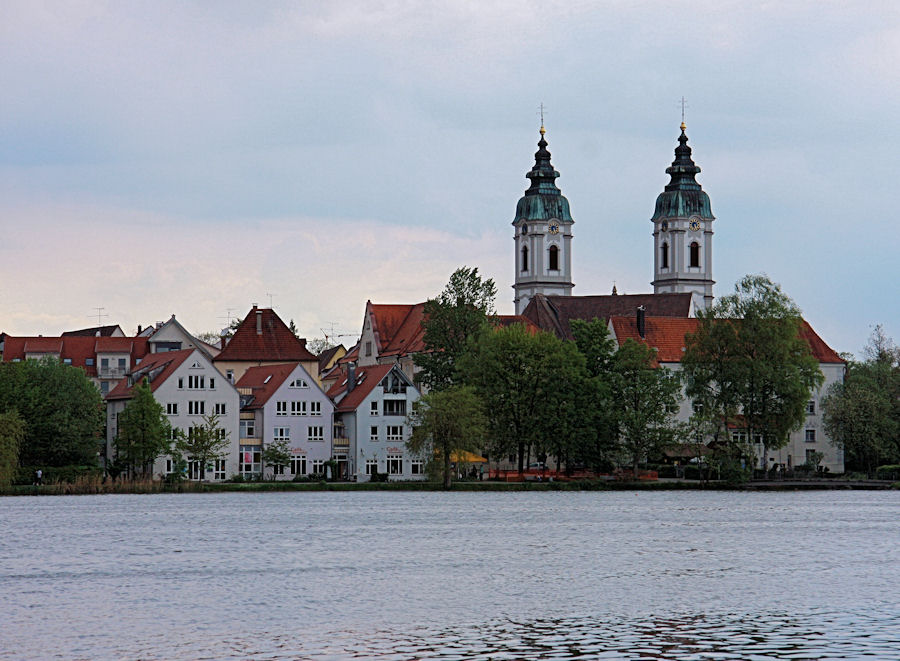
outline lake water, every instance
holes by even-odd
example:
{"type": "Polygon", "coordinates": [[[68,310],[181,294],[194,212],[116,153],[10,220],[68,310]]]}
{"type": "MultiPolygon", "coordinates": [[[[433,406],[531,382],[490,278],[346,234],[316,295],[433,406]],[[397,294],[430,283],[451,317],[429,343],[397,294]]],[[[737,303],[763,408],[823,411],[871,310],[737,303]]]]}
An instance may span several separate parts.
{"type": "Polygon", "coordinates": [[[828,492],[806,493],[648,492],[434,493],[406,492],[130,495],[0,498],[0,658],[88,659],[596,659],[900,659],[900,492],[828,492]]]}

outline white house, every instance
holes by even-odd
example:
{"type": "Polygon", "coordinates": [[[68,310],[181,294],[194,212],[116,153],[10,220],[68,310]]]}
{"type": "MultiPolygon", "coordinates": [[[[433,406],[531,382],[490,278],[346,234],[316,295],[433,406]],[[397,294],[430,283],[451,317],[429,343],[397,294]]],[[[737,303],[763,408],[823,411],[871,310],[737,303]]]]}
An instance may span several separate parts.
{"type": "MultiPolygon", "coordinates": [[[[172,428],[190,436],[192,427],[204,425],[204,416],[218,414],[218,424],[230,441],[227,456],[209,466],[201,466],[189,457],[189,479],[223,480],[238,472],[239,420],[239,392],[218,371],[204,352],[192,348],[183,350],[149,354],[107,395],[107,457],[114,457],[114,442],[118,429],[118,416],[131,400],[133,388],[146,377],[155,398],[165,409],[172,428]]],[[[171,474],[175,468],[172,456],[158,458],[153,469],[153,475],[171,474]]]]}
{"type": "Polygon", "coordinates": [[[424,458],[412,455],[406,447],[411,430],[406,417],[421,394],[412,381],[397,364],[359,367],[350,364],[344,376],[327,393],[335,402],[334,454],[344,475],[356,481],[368,481],[373,472],[387,473],[391,480],[413,480],[424,479],[424,458]]]}
{"type": "Polygon", "coordinates": [[[322,475],[326,472],[325,462],[332,458],[332,429],[334,404],[298,360],[287,364],[266,365],[248,368],[236,385],[241,397],[239,463],[239,473],[245,476],[274,473],[276,479],[289,480],[299,476],[322,475]],[[267,468],[262,463],[262,451],[268,443],[285,439],[290,445],[291,457],[289,467],[267,468]]]}

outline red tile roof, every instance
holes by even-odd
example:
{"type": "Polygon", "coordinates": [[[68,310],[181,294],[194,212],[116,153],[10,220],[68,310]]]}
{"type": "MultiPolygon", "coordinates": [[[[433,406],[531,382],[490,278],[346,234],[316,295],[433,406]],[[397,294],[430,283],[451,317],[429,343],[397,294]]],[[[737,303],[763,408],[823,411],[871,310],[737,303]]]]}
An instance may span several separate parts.
{"type": "Polygon", "coordinates": [[[390,364],[388,365],[376,365],[356,368],[355,373],[356,386],[337,403],[336,398],[345,393],[347,389],[347,373],[344,369],[342,376],[338,378],[338,382],[330,388],[326,395],[336,402],[335,412],[345,412],[355,410],[390,371],[396,365],[390,364]]]}
{"type": "Polygon", "coordinates": [[[422,324],[424,316],[424,303],[410,304],[373,304],[368,300],[367,305],[367,316],[372,320],[372,328],[376,343],[378,356],[393,355],[404,355],[424,351],[423,337],[424,331],[422,324]]]}
{"type": "Polygon", "coordinates": [[[238,388],[250,388],[254,398],[252,402],[243,408],[252,409],[262,408],[275,392],[284,382],[300,363],[292,361],[292,363],[252,367],[248,369],[234,386],[238,388]]]}
{"type": "Polygon", "coordinates": [[[494,317],[495,325],[499,327],[506,327],[518,324],[524,325],[530,334],[533,335],[541,331],[542,329],[530,319],[522,315],[498,315],[494,317]]]}
{"type": "Polygon", "coordinates": [[[571,319],[591,320],[596,319],[608,320],[612,316],[632,315],[639,306],[644,306],[647,316],[688,318],[691,313],[692,294],[687,293],[608,295],[584,296],[547,296],[539,294],[530,300],[522,314],[543,330],[554,333],[562,339],[573,339],[569,323],[571,319]]]}
{"type": "Polygon", "coordinates": [[[145,376],[151,376],[150,386],[152,393],[173,374],[172,373],[196,351],[199,357],[204,354],[193,348],[178,351],[164,352],[150,354],[138,365],[131,370],[130,377],[119,382],[116,386],[107,396],[106,400],[114,400],[131,399],[134,386],[140,383],[145,376]],[[131,380],[133,385],[128,385],[131,380]]]}
{"type": "Polygon", "coordinates": [[[306,347],[304,342],[295,337],[289,328],[271,308],[258,308],[254,306],[248,314],[224,349],[212,360],[216,362],[233,361],[265,361],[278,362],[301,361],[316,361],[317,359],[306,347]],[[256,332],[259,321],[260,332],[256,332]]]}
{"type": "Polygon", "coordinates": [[[97,353],[126,353],[130,355],[132,366],[149,353],[149,346],[146,338],[97,337],[91,336],[41,337],[19,337],[7,336],[4,346],[3,360],[9,362],[16,359],[24,360],[27,353],[58,353],[61,360],[69,360],[73,366],[82,367],[89,376],[97,376],[97,353]],[[88,359],[93,359],[94,365],[86,365],[88,359]]]}
{"type": "MultiPolygon", "coordinates": [[[[696,331],[699,325],[699,320],[694,318],[685,319],[668,317],[645,317],[645,338],[641,339],[637,330],[636,315],[629,316],[612,316],[610,322],[617,342],[620,346],[629,338],[643,342],[657,349],[657,363],[680,363],[686,346],[685,335],[696,331]]],[[[803,319],[799,334],[809,343],[812,354],[820,363],[840,363],[844,362],[836,352],[825,344],[807,322],[803,319]]]]}

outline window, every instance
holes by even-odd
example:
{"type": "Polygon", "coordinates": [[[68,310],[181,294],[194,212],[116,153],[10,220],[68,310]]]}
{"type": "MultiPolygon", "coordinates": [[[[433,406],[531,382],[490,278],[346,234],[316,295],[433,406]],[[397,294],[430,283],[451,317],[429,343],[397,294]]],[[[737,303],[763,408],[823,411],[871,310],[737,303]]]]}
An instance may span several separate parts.
{"type": "Polygon", "coordinates": [[[282,465],[274,465],[272,466],[273,470],[273,475],[283,475],[284,473],[284,468],[286,468],[282,465]]]}
{"type": "Polygon", "coordinates": [[[201,400],[199,401],[188,401],[188,415],[205,415],[205,402],[201,400]]]}
{"type": "Polygon", "coordinates": [[[739,443],[743,443],[747,441],[747,435],[745,431],[733,431],[732,434],[732,441],[739,443]]]}
{"type": "Polygon", "coordinates": [[[370,426],[370,441],[377,442],[379,439],[379,433],[378,426],[370,426]]]}
{"type": "Polygon", "coordinates": [[[365,463],[365,475],[371,475],[377,472],[377,459],[367,459],[365,463]]]}
{"type": "Polygon", "coordinates": [[[225,415],[226,413],[226,403],[216,403],[215,406],[214,410],[215,414],[220,415],[225,415]]]}
{"type": "Polygon", "coordinates": [[[411,474],[415,475],[419,475],[424,474],[424,462],[421,460],[413,460],[410,462],[411,474]]]}
{"type": "Polygon", "coordinates": [[[66,365],[72,365],[72,359],[70,358],[64,358],[62,362],[66,365]]]}
{"type": "Polygon", "coordinates": [[[220,480],[224,480],[226,476],[226,460],[222,459],[216,459],[214,465],[214,470],[213,479],[220,480]]]}
{"type": "Polygon", "coordinates": [[[312,473],[318,475],[322,475],[325,473],[324,460],[322,459],[313,459],[312,462],[312,473]]]}
{"type": "Polygon", "coordinates": [[[661,268],[669,268],[669,254],[668,245],[665,241],[660,248],[660,258],[661,268]]]}
{"type": "Polygon", "coordinates": [[[371,356],[372,354],[372,342],[368,340],[365,344],[365,355],[367,356],[371,356]]]}
{"type": "Polygon", "coordinates": [[[403,441],[403,426],[387,426],[387,433],[386,440],[390,442],[393,441],[403,441]]]}
{"type": "Polygon", "coordinates": [[[553,244],[549,249],[549,270],[559,270],[559,248],[553,244]]]}
{"type": "Polygon", "coordinates": [[[94,359],[92,358],[86,358],[85,361],[85,365],[88,366],[93,366],[94,364],[94,359]]]}
{"type": "Polygon", "coordinates": [[[528,249],[527,245],[522,247],[521,256],[522,256],[521,269],[522,272],[528,272],[528,249]]]}
{"type": "Polygon", "coordinates": [[[383,405],[384,411],[384,415],[389,416],[406,416],[406,400],[384,400],[383,405]]]}
{"type": "Polygon", "coordinates": [[[807,404],[806,411],[807,415],[814,415],[816,412],[816,408],[815,401],[813,400],[809,400],[807,404]]]}
{"type": "Polygon", "coordinates": [[[821,458],[816,456],[817,452],[815,449],[809,448],[805,450],[806,463],[817,463],[816,459],[821,458]]]}
{"type": "Polygon", "coordinates": [[[175,441],[178,440],[180,433],[178,428],[173,426],[170,430],[170,436],[171,440],[175,441]]]}
{"type": "Polygon", "coordinates": [[[402,455],[387,455],[387,473],[391,475],[397,475],[402,474],[402,455]]]}
{"type": "Polygon", "coordinates": [[[695,241],[690,244],[689,250],[690,256],[690,267],[700,267],[700,247],[698,242],[695,241]]]}
{"type": "Polygon", "coordinates": [[[307,415],[307,403],[304,401],[296,401],[291,403],[291,415],[296,416],[303,416],[307,415]]]}
{"type": "Polygon", "coordinates": [[[375,416],[379,415],[378,414],[378,402],[376,401],[372,401],[370,407],[370,415],[375,416]]]}
{"type": "Polygon", "coordinates": [[[316,401],[312,401],[310,404],[310,415],[315,416],[321,416],[321,402],[316,401]]]}
{"type": "Polygon", "coordinates": [[[100,385],[100,389],[102,394],[104,395],[108,394],[109,390],[109,382],[105,381],[102,381],[100,385]]]}
{"type": "Polygon", "coordinates": [[[273,427],[273,441],[288,441],[290,438],[290,427],[273,427]]]}
{"type": "Polygon", "coordinates": [[[288,403],[285,401],[276,401],[276,416],[287,416],[287,409],[288,403]]]}
{"type": "Polygon", "coordinates": [[[171,458],[167,458],[166,461],[166,466],[165,470],[166,474],[171,474],[174,472],[175,466],[174,460],[171,458]]]}
{"type": "MultiPolygon", "coordinates": [[[[183,377],[179,377],[178,380],[178,389],[183,389],[184,385],[183,384],[184,380],[183,377]]],[[[103,359],[104,362],[106,362],[106,359],[103,359]]]]}
{"type": "Polygon", "coordinates": [[[212,376],[209,380],[209,389],[215,389],[215,380],[212,376]]]}
{"type": "Polygon", "coordinates": [[[310,426],[308,429],[308,441],[312,442],[317,441],[324,441],[324,426],[310,426]]]}
{"type": "Polygon", "coordinates": [[[301,378],[297,378],[289,383],[289,388],[308,388],[309,386],[305,380],[301,378]]]}
{"type": "Polygon", "coordinates": [[[205,377],[201,375],[188,375],[188,389],[203,389],[205,386],[205,377]]]}
{"type": "Polygon", "coordinates": [[[396,394],[405,393],[407,389],[407,383],[397,371],[392,371],[384,378],[381,384],[385,393],[396,394]]]}
{"type": "Polygon", "coordinates": [[[300,454],[292,454],[291,456],[290,471],[292,475],[302,475],[306,474],[306,455],[300,454]]]}
{"type": "Polygon", "coordinates": [[[167,403],[166,408],[166,415],[178,415],[178,403],[167,403]]]}
{"type": "Polygon", "coordinates": [[[261,450],[260,446],[241,446],[239,454],[239,472],[244,475],[259,473],[261,469],[261,450]]]}
{"type": "Polygon", "coordinates": [[[226,371],[226,378],[230,383],[234,383],[234,371],[233,369],[229,369],[227,370],[226,371]]]}
{"type": "Polygon", "coordinates": [[[119,358],[118,361],[118,369],[122,372],[124,372],[126,368],[126,359],[124,358],[119,358]]]}
{"type": "Polygon", "coordinates": [[[243,438],[252,438],[256,437],[255,430],[255,419],[245,419],[240,421],[240,436],[243,438]]]}
{"type": "Polygon", "coordinates": [[[810,443],[816,443],[816,429],[805,429],[805,442],[810,443]]]}

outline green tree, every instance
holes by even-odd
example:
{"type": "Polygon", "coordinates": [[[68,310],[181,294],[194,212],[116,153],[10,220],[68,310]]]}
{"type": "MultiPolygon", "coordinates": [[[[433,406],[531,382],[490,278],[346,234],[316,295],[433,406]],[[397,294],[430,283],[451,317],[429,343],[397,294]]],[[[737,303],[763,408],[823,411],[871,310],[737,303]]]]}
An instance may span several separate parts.
{"type": "Polygon", "coordinates": [[[133,389],[132,399],[119,415],[118,422],[118,433],[115,442],[117,460],[122,463],[131,475],[139,474],[145,477],[152,474],[153,465],[157,458],[169,452],[171,447],[171,426],[165,413],[165,409],[153,396],[148,379],[144,378],[140,384],[133,389]]]}
{"type": "Polygon", "coordinates": [[[473,388],[462,386],[455,386],[440,390],[435,390],[423,396],[416,404],[409,417],[413,432],[406,444],[411,453],[428,458],[429,462],[438,461],[443,484],[448,489],[451,485],[452,474],[451,467],[452,455],[480,451],[487,436],[487,422],[480,399],[473,388]]]}
{"type": "Polygon", "coordinates": [[[457,374],[456,362],[467,350],[470,340],[479,334],[489,323],[489,318],[494,314],[494,300],[496,296],[496,286],[491,279],[483,280],[475,268],[461,267],[454,272],[445,288],[436,299],[430,299],[424,304],[423,341],[426,351],[414,356],[415,364],[421,368],[419,375],[420,382],[430,389],[442,389],[461,382],[457,374]]]}
{"type": "Polygon", "coordinates": [[[230,442],[230,434],[219,425],[219,414],[202,416],[202,424],[190,427],[186,435],[182,434],[175,444],[176,450],[190,462],[198,462],[200,479],[205,479],[205,471],[217,460],[224,459],[227,455],[230,442]]]}
{"type": "Polygon", "coordinates": [[[282,474],[284,467],[289,465],[291,460],[291,450],[289,441],[285,439],[281,439],[272,441],[265,446],[262,452],[262,460],[264,465],[272,468],[272,479],[275,480],[277,474],[282,474]]]}
{"type": "Polygon", "coordinates": [[[586,424],[586,436],[580,448],[579,459],[599,470],[611,460],[616,446],[618,431],[613,395],[613,364],[617,346],[610,335],[607,323],[597,318],[589,321],[576,319],[570,320],[570,325],[577,349],[584,358],[587,376],[578,405],[578,415],[586,424]]]}
{"type": "Polygon", "coordinates": [[[646,345],[628,338],[613,357],[613,397],[616,404],[615,416],[618,424],[620,449],[630,463],[637,478],[639,463],[650,453],[656,451],[673,442],[679,428],[673,415],[677,412],[681,389],[681,383],[678,375],[662,367],[655,367],[655,351],[646,345]]]}
{"type": "Polygon", "coordinates": [[[14,409],[0,414],[0,488],[8,488],[15,476],[21,446],[25,438],[25,422],[14,409]]]}
{"type": "Polygon", "coordinates": [[[787,445],[790,432],[798,428],[805,419],[805,408],[811,394],[824,380],[817,361],[800,333],[802,320],[800,310],[779,286],[762,275],[747,275],[737,284],[733,294],[720,298],[709,310],[699,313],[698,331],[686,337],[686,351],[682,364],[687,381],[687,393],[693,400],[720,417],[723,425],[740,415],[748,439],[761,438],[763,446],[763,465],[767,466],[768,451],[787,445]]]}
{"type": "Polygon", "coordinates": [[[544,454],[552,452],[564,460],[571,456],[575,442],[585,422],[578,418],[578,398],[586,379],[584,360],[573,343],[563,341],[551,334],[543,332],[533,333],[523,325],[516,324],[509,327],[483,330],[469,351],[459,358],[459,372],[475,389],[485,406],[489,422],[491,454],[496,457],[516,453],[519,473],[524,471],[526,453],[544,454]]]}
{"type": "Polygon", "coordinates": [[[81,368],[70,366],[50,357],[42,359],[0,364],[0,411],[17,410],[26,425],[26,436],[21,446],[19,461],[21,465],[41,466],[96,465],[102,439],[101,434],[104,427],[105,409],[102,397],[98,389],[81,368]]]}

